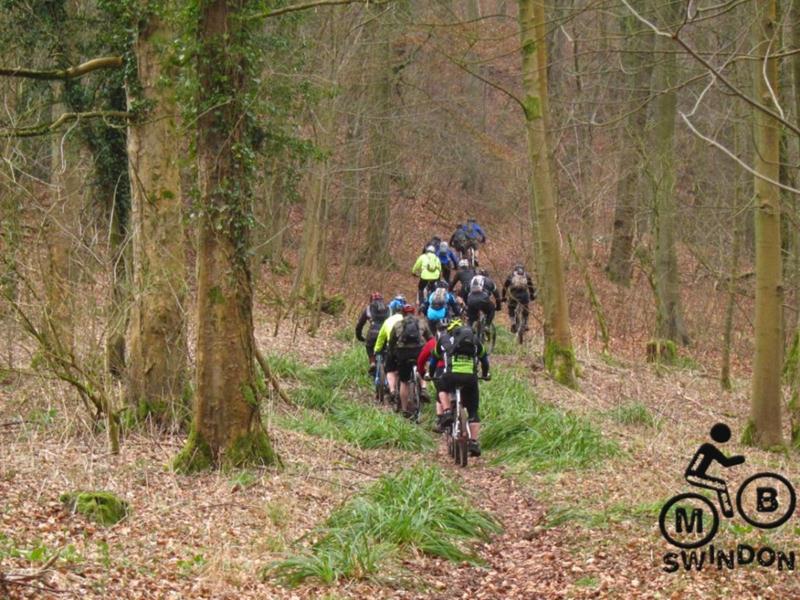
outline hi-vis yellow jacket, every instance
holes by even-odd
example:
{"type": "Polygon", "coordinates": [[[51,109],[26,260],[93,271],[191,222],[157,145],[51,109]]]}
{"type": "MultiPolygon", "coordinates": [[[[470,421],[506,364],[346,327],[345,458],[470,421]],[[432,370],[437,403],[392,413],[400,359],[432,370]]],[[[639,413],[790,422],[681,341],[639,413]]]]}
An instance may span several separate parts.
{"type": "Polygon", "coordinates": [[[434,252],[426,252],[418,257],[412,269],[412,273],[427,281],[435,281],[439,279],[441,274],[441,262],[434,252]]]}

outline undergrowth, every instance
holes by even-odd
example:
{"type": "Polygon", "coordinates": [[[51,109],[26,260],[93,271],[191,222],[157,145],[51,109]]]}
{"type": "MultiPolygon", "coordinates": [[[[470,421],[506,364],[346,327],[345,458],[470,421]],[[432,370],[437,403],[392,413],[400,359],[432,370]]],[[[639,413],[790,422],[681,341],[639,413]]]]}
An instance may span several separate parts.
{"type": "Polygon", "coordinates": [[[481,416],[483,423],[481,443],[492,462],[506,465],[517,471],[540,471],[584,468],[618,453],[618,446],[604,439],[599,431],[589,421],[540,402],[530,388],[530,383],[505,370],[494,372],[494,380],[481,385],[481,416]]]}
{"type": "Polygon", "coordinates": [[[609,410],[607,414],[616,422],[623,425],[635,425],[647,427],[657,427],[658,421],[652,414],[648,407],[639,402],[627,402],[609,410]]]}
{"type": "Polygon", "coordinates": [[[371,382],[366,373],[366,359],[363,348],[359,345],[337,356],[329,365],[318,369],[301,371],[299,376],[304,385],[292,392],[293,398],[302,409],[293,413],[277,416],[278,425],[313,435],[347,442],[363,448],[395,448],[405,450],[427,451],[435,448],[435,441],[425,430],[400,416],[369,403],[371,396],[371,382]],[[351,399],[354,392],[361,398],[351,399]]]}
{"type": "Polygon", "coordinates": [[[310,578],[332,585],[342,579],[370,579],[397,569],[397,565],[402,556],[413,550],[452,561],[479,564],[479,559],[469,548],[470,542],[488,539],[490,535],[501,530],[499,524],[487,513],[476,509],[456,483],[445,477],[438,467],[418,465],[394,475],[386,475],[334,511],[323,526],[312,532],[313,545],[277,564],[268,565],[262,573],[266,576],[275,576],[292,587],[310,578]]]}

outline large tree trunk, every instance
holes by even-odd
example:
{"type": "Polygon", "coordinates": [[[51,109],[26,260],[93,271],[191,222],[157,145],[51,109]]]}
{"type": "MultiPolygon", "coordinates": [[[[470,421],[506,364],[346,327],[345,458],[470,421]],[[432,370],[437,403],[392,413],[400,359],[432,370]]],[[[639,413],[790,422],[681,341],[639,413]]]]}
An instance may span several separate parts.
{"type": "MultiPolygon", "coordinates": [[[[779,187],[757,176],[754,181],[756,265],[755,352],[753,371],[751,414],[745,440],[766,448],[782,444],[781,420],[782,308],[782,273],[779,187]]],[[[775,106],[770,93],[770,88],[778,94],[778,58],[765,59],[776,31],[776,0],[757,0],[754,4],[756,11],[753,27],[753,38],[755,53],[759,60],[753,61],[754,97],[765,107],[774,110],[775,106]]],[[[754,163],[757,173],[774,181],[779,181],[779,165],[780,127],[774,119],[760,110],[754,110],[754,163]]]]}
{"type": "Polygon", "coordinates": [[[390,29],[383,21],[388,15],[379,16],[379,11],[384,12],[383,8],[375,8],[375,23],[370,24],[370,42],[374,43],[373,66],[374,78],[371,85],[372,109],[367,125],[372,164],[370,172],[367,215],[368,221],[365,225],[367,242],[364,252],[364,262],[375,267],[388,267],[391,263],[388,234],[390,230],[390,222],[391,154],[390,145],[392,125],[392,88],[393,80],[391,40],[390,29]]]}
{"type": "MultiPolygon", "coordinates": [[[[676,217],[674,148],[675,121],[677,117],[677,94],[673,88],[677,80],[676,56],[672,40],[659,36],[655,49],[663,52],[653,71],[653,88],[660,93],[655,102],[655,123],[651,145],[654,150],[650,158],[650,172],[653,179],[652,184],[654,223],[655,257],[654,261],[657,311],[655,338],[660,341],[688,343],[688,339],[682,319],[675,237],[676,217]]],[[[667,23],[672,26],[676,18],[675,12],[680,9],[678,2],[671,2],[665,10],[667,23]]]]}
{"type": "Polygon", "coordinates": [[[535,0],[519,0],[522,50],[522,64],[525,113],[532,186],[530,208],[537,226],[536,237],[539,241],[541,279],[548,283],[542,290],[545,313],[545,365],[558,381],[567,385],[575,385],[575,358],[572,346],[567,301],[556,217],[556,189],[551,165],[547,126],[547,116],[546,51],[544,35],[544,6],[535,0]]]}
{"type": "Polygon", "coordinates": [[[163,48],[171,40],[170,31],[159,17],[151,16],[140,25],[136,43],[140,95],[129,97],[129,107],[144,100],[153,106],[140,120],[129,127],[128,144],[132,201],[133,259],[135,294],[128,331],[129,353],[127,403],[142,418],[150,416],[162,427],[177,426],[188,421],[189,407],[184,395],[187,384],[187,351],[185,315],[186,285],[179,164],[175,144],[178,138],[177,111],[170,89],[163,83],[168,77],[161,64],[163,48]]]}
{"type": "MultiPolygon", "coordinates": [[[[651,74],[648,64],[653,46],[654,36],[650,30],[641,26],[640,21],[626,10],[621,25],[623,36],[623,52],[621,59],[624,71],[633,74],[633,89],[628,104],[629,113],[625,119],[624,138],[620,146],[620,168],[621,173],[617,187],[614,215],[612,241],[607,269],[609,279],[616,284],[628,286],[632,275],[634,234],[639,195],[642,187],[641,179],[642,137],[647,122],[647,111],[644,105],[649,93],[651,74]]],[[[639,0],[633,4],[641,12],[643,0],[639,0]]]]}
{"type": "Polygon", "coordinates": [[[244,0],[210,0],[202,4],[198,32],[198,72],[199,78],[197,152],[200,202],[203,209],[199,224],[197,271],[197,321],[196,381],[191,434],[184,448],[174,461],[176,470],[191,472],[217,464],[236,467],[274,462],[276,458],[261,422],[254,365],[255,353],[252,312],[252,286],[249,262],[250,172],[246,133],[247,92],[251,77],[245,59],[247,36],[244,0]]]}

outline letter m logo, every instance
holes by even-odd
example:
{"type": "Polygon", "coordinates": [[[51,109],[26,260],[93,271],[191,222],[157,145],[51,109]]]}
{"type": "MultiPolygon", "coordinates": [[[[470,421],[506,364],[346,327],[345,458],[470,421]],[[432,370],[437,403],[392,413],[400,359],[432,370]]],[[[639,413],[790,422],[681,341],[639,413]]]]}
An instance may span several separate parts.
{"type": "Polygon", "coordinates": [[[700,508],[694,508],[691,513],[691,517],[687,517],[687,510],[683,507],[678,507],[675,512],[676,530],[679,534],[685,531],[689,533],[694,533],[696,528],[696,533],[703,533],[703,510],[700,508]]]}

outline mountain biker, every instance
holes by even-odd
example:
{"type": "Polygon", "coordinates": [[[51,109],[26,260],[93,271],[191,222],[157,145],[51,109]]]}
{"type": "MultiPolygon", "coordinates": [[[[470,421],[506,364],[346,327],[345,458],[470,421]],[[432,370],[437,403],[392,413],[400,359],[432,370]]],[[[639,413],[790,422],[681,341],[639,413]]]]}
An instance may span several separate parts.
{"type": "Polygon", "coordinates": [[[442,266],[442,278],[449,283],[450,279],[451,269],[457,268],[458,262],[458,258],[451,248],[449,246],[447,242],[442,241],[438,247],[437,252],[438,257],[442,266]]]}
{"type": "Polygon", "coordinates": [[[443,408],[439,399],[439,389],[440,379],[443,373],[445,364],[444,359],[433,357],[433,351],[440,337],[445,334],[449,323],[448,319],[443,319],[437,322],[435,335],[428,340],[417,358],[417,366],[419,374],[422,378],[429,377],[433,383],[436,393],[437,398],[435,407],[437,418],[437,422],[433,429],[437,433],[442,433],[445,431],[440,428],[439,418],[443,412],[443,408]]]}
{"type": "Polygon", "coordinates": [[[479,393],[477,373],[478,362],[480,362],[482,375],[485,379],[490,379],[489,360],[486,351],[478,341],[470,327],[463,324],[460,319],[455,318],[448,324],[446,333],[439,338],[433,352],[433,356],[444,359],[443,373],[439,385],[439,400],[442,405],[442,412],[438,420],[439,429],[446,429],[455,419],[451,405],[451,394],[455,394],[456,388],[461,388],[461,396],[462,402],[467,411],[471,439],[469,450],[471,456],[481,456],[481,451],[478,439],[480,431],[479,404],[479,393]]]}
{"type": "Polygon", "coordinates": [[[360,341],[364,342],[369,361],[369,374],[374,375],[376,369],[374,347],[380,328],[383,323],[390,315],[390,308],[384,303],[382,294],[379,292],[372,292],[369,303],[362,312],[356,326],[355,330],[356,338],[360,341]],[[363,326],[369,321],[369,327],[366,338],[363,336],[363,326]]]}
{"type": "Polygon", "coordinates": [[[403,320],[403,311],[410,310],[413,315],[414,308],[413,305],[405,304],[398,312],[394,313],[384,321],[379,330],[378,335],[373,350],[374,355],[380,354],[383,358],[388,385],[392,399],[397,387],[398,374],[396,365],[390,361],[387,350],[389,338],[394,325],[403,320]]]}
{"type": "Polygon", "coordinates": [[[467,219],[467,223],[458,225],[450,240],[450,245],[457,249],[463,254],[470,248],[475,249],[475,258],[477,258],[478,243],[482,244],[486,242],[486,234],[477,222],[475,218],[471,217],[467,219]]]}
{"type": "Polygon", "coordinates": [[[449,317],[460,315],[462,311],[460,306],[455,297],[448,289],[447,281],[439,280],[435,285],[434,289],[428,296],[426,300],[421,307],[428,321],[429,328],[434,331],[438,322],[449,317]]]}
{"type": "Polygon", "coordinates": [[[461,259],[458,263],[458,269],[455,273],[450,286],[451,291],[455,293],[466,303],[469,293],[469,285],[472,279],[476,274],[475,270],[469,266],[469,261],[466,259],[461,259]],[[456,292],[456,286],[460,284],[460,288],[458,292],[456,292]]]}
{"type": "Polygon", "coordinates": [[[435,250],[438,254],[442,240],[439,236],[435,235],[424,245],[423,250],[423,254],[428,246],[433,246],[435,250]]]}
{"type": "Polygon", "coordinates": [[[470,326],[479,319],[479,313],[482,312],[486,315],[486,325],[488,326],[492,324],[495,312],[501,308],[501,299],[494,281],[489,277],[488,272],[484,269],[479,269],[477,273],[470,282],[469,287],[469,294],[467,298],[467,314],[468,322],[470,326]]]}
{"type": "Polygon", "coordinates": [[[436,253],[434,246],[429,245],[425,248],[425,252],[418,257],[412,269],[412,275],[419,276],[418,291],[418,304],[422,304],[427,296],[427,292],[433,289],[435,282],[439,280],[441,273],[441,263],[436,253]]]}
{"type": "Polygon", "coordinates": [[[518,304],[522,305],[522,315],[523,331],[528,329],[527,325],[529,314],[529,303],[536,299],[536,291],[531,277],[525,270],[523,264],[517,264],[507,278],[503,286],[501,302],[505,302],[508,299],[507,307],[509,316],[512,322],[511,329],[511,333],[516,333],[516,323],[514,322],[515,312],[518,304]]]}
{"type": "Polygon", "coordinates": [[[394,315],[401,312],[402,307],[407,304],[407,300],[403,294],[397,294],[389,303],[390,314],[394,315]]]}
{"type": "Polygon", "coordinates": [[[409,409],[408,399],[409,395],[409,384],[412,378],[413,369],[419,354],[430,335],[426,328],[415,315],[415,309],[413,305],[407,305],[402,310],[402,318],[393,325],[388,338],[388,344],[387,365],[391,365],[397,373],[400,383],[400,403],[404,416],[410,417],[413,413],[409,409]]]}

